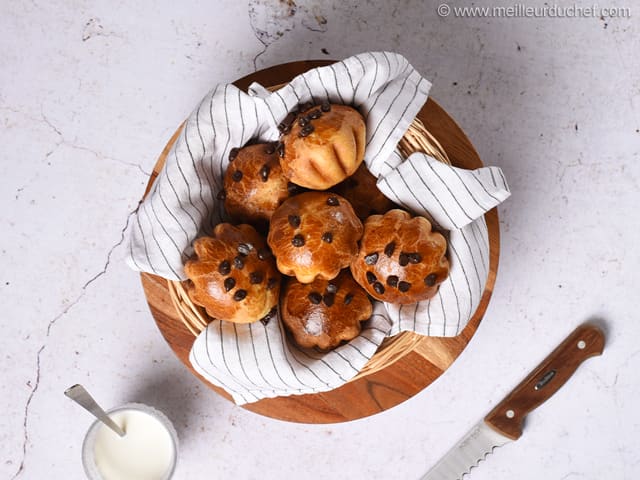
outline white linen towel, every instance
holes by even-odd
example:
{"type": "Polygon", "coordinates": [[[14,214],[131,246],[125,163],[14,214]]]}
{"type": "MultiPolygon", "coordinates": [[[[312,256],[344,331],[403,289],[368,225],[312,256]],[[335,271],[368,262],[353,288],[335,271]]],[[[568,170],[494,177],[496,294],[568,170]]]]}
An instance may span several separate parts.
{"type": "Polygon", "coordinates": [[[427,216],[438,228],[448,231],[448,250],[451,267],[449,278],[441,285],[438,294],[430,300],[404,306],[376,303],[372,318],[364,324],[362,333],[352,341],[327,353],[304,350],[289,342],[278,318],[266,323],[242,324],[214,321],[198,336],[191,350],[190,360],[195,369],[211,382],[227,390],[239,405],[268,397],[326,391],[336,388],[355,376],[373,355],[384,338],[409,329],[423,335],[455,336],[464,328],[478,306],[486,281],[489,265],[488,233],[483,214],[509,197],[509,189],[500,168],[490,167],[470,171],[448,166],[420,152],[403,159],[395,147],[425,102],[431,85],[400,55],[388,52],[366,52],[328,66],[313,69],[295,78],[287,85],[272,93],[254,83],[246,94],[232,85],[218,85],[206,96],[189,117],[150,193],[141,205],[129,231],[130,238],[128,262],[135,270],[149,272],[171,280],[185,280],[183,262],[190,254],[193,240],[227,218],[216,194],[221,188],[230,149],[242,146],[252,139],[275,141],[278,137],[277,124],[300,103],[325,101],[353,105],[364,115],[367,127],[367,143],[364,162],[378,180],[378,188],[392,200],[416,214],[427,216]]]}

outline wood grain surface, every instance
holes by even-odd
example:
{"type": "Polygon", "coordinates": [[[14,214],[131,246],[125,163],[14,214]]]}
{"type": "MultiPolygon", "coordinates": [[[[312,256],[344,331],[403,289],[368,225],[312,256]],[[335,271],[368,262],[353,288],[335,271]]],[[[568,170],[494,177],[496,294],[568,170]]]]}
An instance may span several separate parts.
{"type": "MultiPolygon", "coordinates": [[[[414,335],[415,340],[410,348],[384,369],[357,379],[329,392],[266,399],[242,407],[265,416],[287,421],[307,423],[332,423],[353,420],[375,414],[393,407],[417,394],[441,375],[461,353],[473,336],[486,310],[492,293],[497,271],[499,254],[499,225],[497,212],[494,208],[485,215],[489,234],[490,254],[490,269],[485,289],[479,305],[468,325],[456,338],[423,337],[406,331],[400,335],[414,335]]],[[[224,390],[211,384],[193,370],[188,359],[190,350],[195,338],[181,322],[169,296],[166,279],[142,272],[141,280],[151,312],[163,336],[183,364],[196,376],[225,398],[232,399],[224,390]]],[[[429,99],[418,115],[428,129],[443,146],[453,164],[463,168],[472,169],[481,167],[482,163],[474,148],[464,133],[447,113],[433,100],[429,99]]],[[[265,86],[286,83],[299,74],[312,68],[329,64],[333,61],[304,61],[284,64],[256,72],[233,83],[244,91],[254,80],[265,86]]],[[[167,154],[180,131],[180,127],[162,152],[150,179],[146,194],[163,166],[167,154]]]]}
{"type": "Polygon", "coordinates": [[[604,333],[598,326],[586,323],[578,327],[549,355],[485,417],[484,421],[494,429],[513,440],[518,439],[522,434],[524,419],[533,410],[547,400],[564,385],[584,361],[603,352],[605,343],[604,333]]]}

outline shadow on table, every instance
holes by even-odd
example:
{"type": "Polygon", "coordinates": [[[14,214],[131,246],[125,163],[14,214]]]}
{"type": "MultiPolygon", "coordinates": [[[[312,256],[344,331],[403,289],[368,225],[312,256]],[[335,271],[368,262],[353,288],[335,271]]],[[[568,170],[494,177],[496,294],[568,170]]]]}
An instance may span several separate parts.
{"type": "Polygon", "coordinates": [[[201,384],[193,377],[186,375],[175,375],[172,370],[165,370],[160,368],[156,371],[144,372],[139,376],[145,380],[139,386],[128,393],[126,397],[130,402],[139,402],[153,407],[161,411],[172,421],[181,441],[187,441],[198,429],[194,427],[195,420],[194,415],[201,409],[197,406],[201,401],[210,404],[205,410],[211,410],[211,404],[218,401],[222,402],[226,401],[218,396],[201,384]]]}

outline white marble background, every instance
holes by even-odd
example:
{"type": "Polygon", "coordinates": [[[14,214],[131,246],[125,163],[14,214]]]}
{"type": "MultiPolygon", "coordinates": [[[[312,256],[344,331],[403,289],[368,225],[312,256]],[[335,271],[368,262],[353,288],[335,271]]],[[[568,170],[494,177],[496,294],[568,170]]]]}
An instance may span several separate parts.
{"type": "MultiPolygon", "coordinates": [[[[92,419],[61,394],[72,383],[83,382],[107,408],[136,399],[164,409],[180,433],[181,449],[176,478],[266,479],[299,478],[416,479],[578,324],[592,317],[605,321],[609,331],[604,357],[589,360],[560,392],[529,417],[523,438],[496,452],[472,475],[473,479],[631,479],[639,472],[640,322],[637,313],[640,258],[640,132],[640,6],[636,1],[600,2],[602,6],[630,7],[632,18],[439,18],[435,2],[281,1],[218,2],[6,0],[0,3],[0,279],[2,377],[0,385],[0,479],[82,479],[81,440],[92,419]],[[300,425],[271,420],[235,407],[192,377],[164,343],[147,309],[138,277],[124,266],[123,230],[159,153],[171,133],[214,83],[231,81],[256,69],[297,59],[338,58],[375,48],[399,51],[434,83],[432,94],[464,128],[486,163],[503,167],[514,193],[501,209],[502,244],[500,269],[492,303],[474,340],[444,376],[409,401],[385,413],[344,425],[300,425]]],[[[511,5],[497,0],[476,5],[511,5]]]]}

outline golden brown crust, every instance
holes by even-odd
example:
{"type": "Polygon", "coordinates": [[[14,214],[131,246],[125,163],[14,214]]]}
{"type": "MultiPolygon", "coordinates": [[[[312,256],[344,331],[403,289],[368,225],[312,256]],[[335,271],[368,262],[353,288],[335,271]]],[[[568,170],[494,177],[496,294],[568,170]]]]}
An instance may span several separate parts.
{"type": "Polygon", "coordinates": [[[268,243],[277,259],[277,268],[284,274],[294,276],[302,283],[310,283],[317,277],[328,280],[336,277],[342,268],[347,267],[358,251],[358,241],[362,235],[363,227],[350,205],[343,197],[325,192],[306,192],[290,198],[283,203],[272,216],[268,237],[268,243]]]}
{"type": "Polygon", "coordinates": [[[430,298],[435,295],[440,284],[447,278],[449,271],[449,263],[446,257],[447,242],[441,234],[432,231],[430,222],[423,217],[413,217],[403,210],[395,209],[383,215],[370,216],[366,221],[358,255],[351,264],[351,269],[354,279],[373,297],[384,302],[400,304],[409,304],[430,298]]]}
{"type": "Polygon", "coordinates": [[[366,128],[362,115],[351,107],[340,105],[331,105],[329,111],[322,111],[322,107],[314,107],[300,114],[288,133],[283,136],[284,154],[281,163],[284,175],[294,183],[314,190],[325,190],[337,184],[354,173],[364,158],[366,128]]]}
{"type": "Polygon", "coordinates": [[[348,270],[344,270],[332,281],[318,279],[309,284],[303,284],[294,279],[290,279],[284,288],[281,315],[284,324],[296,343],[302,347],[309,348],[317,347],[322,350],[333,349],[342,342],[352,340],[361,332],[361,322],[369,319],[372,313],[372,305],[366,293],[353,279],[348,270]]]}
{"type": "Polygon", "coordinates": [[[276,209],[289,195],[287,178],[283,175],[276,149],[276,145],[272,143],[262,143],[244,147],[238,150],[228,167],[224,179],[224,187],[225,207],[230,216],[236,221],[253,224],[260,227],[266,227],[271,216],[276,209]]]}
{"type": "Polygon", "coordinates": [[[259,235],[253,227],[244,224],[236,226],[226,223],[216,225],[212,237],[200,237],[194,243],[194,248],[197,258],[186,263],[185,272],[192,283],[187,291],[193,302],[204,307],[209,315],[214,318],[239,323],[250,323],[265,317],[278,303],[281,276],[276,268],[275,261],[263,237],[259,235]]]}
{"type": "Polygon", "coordinates": [[[332,190],[347,199],[351,204],[358,217],[363,221],[371,215],[379,214],[383,214],[392,209],[398,207],[379,190],[376,185],[377,179],[369,170],[363,162],[353,175],[334,187],[332,190]]]}

